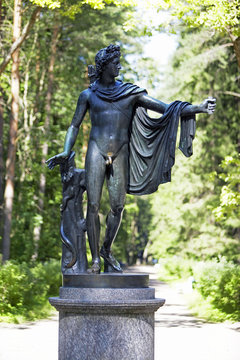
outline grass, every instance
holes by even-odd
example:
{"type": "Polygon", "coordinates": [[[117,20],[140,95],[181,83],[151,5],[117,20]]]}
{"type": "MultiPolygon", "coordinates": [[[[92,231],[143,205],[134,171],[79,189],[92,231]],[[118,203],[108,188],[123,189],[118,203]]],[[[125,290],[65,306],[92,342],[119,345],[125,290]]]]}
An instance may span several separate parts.
{"type": "Polygon", "coordinates": [[[32,309],[31,310],[23,311],[14,314],[9,312],[4,314],[0,315],[0,322],[7,323],[12,323],[19,324],[31,321],[34,321],[48,318],[52,316],[56,313],[56,310],[52,307],[48,301],[46,301],[46,303],[36,306],[32,309]]]}
{"type": "Polygon", "coordinates": [[[179,284],[183,290],[187,304],[192,314],[199,318],[212,322],[223,322],[225,321],[236,322],[240,321],[240,311],[239,307],[240,297],[240,276],[239,265],[228,262],[224,259],[220,261],[213,260],[213,261],[200,262],[178,258],[174,257],[163,261],[159,272],[159,279],[173,285],[179,284]],[[193,281],[193,288],[191,291],[191,281],[193,281]]]}
{"type": "Polygon", "coordinates": [[[190,294],[188,294],[184,296],[187,303],[189,309],[194,316],[207,321],[216,323],[223,322],[227,320],[234,322],[234,320],[229,316],[222,312],[218,309],[213,306],[208,300],[203,298],[200,293],[196,290],[195,290],[190,294]]]}

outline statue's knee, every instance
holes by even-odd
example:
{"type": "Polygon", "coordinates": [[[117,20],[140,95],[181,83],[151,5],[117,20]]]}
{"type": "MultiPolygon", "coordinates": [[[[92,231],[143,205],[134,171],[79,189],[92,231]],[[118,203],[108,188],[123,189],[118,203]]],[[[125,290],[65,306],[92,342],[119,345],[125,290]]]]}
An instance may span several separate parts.
{"type": "Polygon", "coordinates": [[[114,216],[117,216],[122,215],[124,208],[123,206],[115,206],[111,208],[111,211],[114,216]]]}
{"type": "Polygon", "coordinates": [[[88,205],[88,212],[93,213],[98,213],[99,211],[99,204],[93,202],[89,202],[88,205]]]}

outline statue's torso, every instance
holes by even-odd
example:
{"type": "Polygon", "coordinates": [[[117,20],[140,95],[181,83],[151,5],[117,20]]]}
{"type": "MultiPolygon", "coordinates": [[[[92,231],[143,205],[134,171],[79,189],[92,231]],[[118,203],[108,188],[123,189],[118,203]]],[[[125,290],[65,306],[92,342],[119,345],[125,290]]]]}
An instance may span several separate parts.
{"type": "Polygon", "coordinates": [[[113,155],[117,153],[124,143],[128,143],[129,139],[129,127],[131,123],[133,115],[137,97],[136,95],[132,95],[114,102],[105,101],[101,99],[92,91],[89,98],[89,109],[92,126],[90,136],[90,140],[94,140],[97,144],[100,151],[105,154],[112,153],[113,155]]]}

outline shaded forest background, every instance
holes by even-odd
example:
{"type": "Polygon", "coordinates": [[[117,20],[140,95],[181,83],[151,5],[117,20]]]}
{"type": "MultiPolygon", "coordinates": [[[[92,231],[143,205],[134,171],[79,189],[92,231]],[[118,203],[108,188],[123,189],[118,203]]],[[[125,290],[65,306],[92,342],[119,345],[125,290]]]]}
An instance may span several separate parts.
{"type": "MultiPolygon", "coordinates": [[[[6,290],[6,281],[14,282],[9,273],[15,273],[17,279],[31,277],[47,281],[42,272],[41,266],[48,268],[48,272],[55,276],[54,259],[60,268],[61,244],[59,232],[61,195],[61,182],[58,170],[48,171],[45,164],[46,159],[61,151],[67,129],[72,119],[79,93],[88,86],[87,65],[93,64],[96,52],[111,43],[119,43],[122,49],[122,76],[124,81],[137,82],[143,78],[147,80],[149,94],[168,103],[176,99],[199,103],[208,96],[217,98],[217,106],[214,116],[197,115],[197,134],[194,143],[194,155],[189,159],[184,158],[178,150],[171,183],[161,185],[155,195],[140,197],[128,196],[123,219],[113,250],[118,259],[129,265],[139,262],[156,260],[164,267],[165,275],[178,278],[193,275],[199,279],[199,292],[209,268],[218,269],[216,279],[224,279],[219,286],[227,298],[232,295],[235,300],[235,309],[228,304],[223,311],[236,314],[235,319],[239,317],[240,295],[239,279],[240,239],[239,151],[240,147],[239,121],[240,99],[240,29],[239,25],[240,11],[236,1],[219,1],[217,5],[212,1],[176,1],[160,1],[152,11],[159,11],[159,24],[154,26],[139,13],[135,11],[133,1],[31,1],[12,0],[0,2],[1,79],[0,88],[0,233],[3,263],[0,281],[6,301],[12,304],[10,308],[3,308],[2,313],[18,307],[6,290]],[[154,32],[172,32],[178,34],[179,43],[168,69],[163,73],[150,57],[143,55],[143,42],[154,32]],[[139,59],[136,67],[131,69],[128,54],[135,54],[139,59]],[[227,286],[234,292],[225,294],[227,286]],[[199,262],[207,265],[199,270],[199,262]],[[162,10],[167,11],[168,17],[162,15],[162,10]]],[[[91,120],[87,114],[79,133],[75,147],[77,167],[83,168],[91,120]]],[[[104,188],[100,216],[103,236],[106,215],[108,211],[108,194],[104,188]]],[[[57,290],[52,281],[45,295],[57,290]]],[[[213,289],[206,294],[202,293],[207,298],[213,289]]]]}

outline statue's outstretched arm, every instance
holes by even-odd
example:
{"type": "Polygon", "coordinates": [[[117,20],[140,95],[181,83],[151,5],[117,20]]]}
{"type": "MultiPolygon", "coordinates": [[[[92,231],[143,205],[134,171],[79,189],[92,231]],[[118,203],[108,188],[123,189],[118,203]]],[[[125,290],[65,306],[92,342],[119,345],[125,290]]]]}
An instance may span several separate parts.
{"type": "Polygon", "coordinates": [[[155,99],[150,96],[146,94],[140,94],[138,97],[137,101],[137,105],[138,105],[147,109],[155,111],[161,114],[163,114],[168,106],[169,105],[159,100],[155,99]]]}
{"type": "MultiPolygon", "coordinates": [[[[208,98],[203,101],[200,105],[189,105],[184,108],[181,113],[182,116],[187,116],[198,113],[206,113],[211,114],[214,112],[216,105],[216,99],[212,98],[208,98]]],[[[169,105],[159,100],[153,98],[146,94],[142,94],[138,97],[137,102],[138,105],[143,107],[157,112],[163,114],[168,106],[169,105]]]]}
{"type": "Polygon", "coordinates": [[[88,98],[89,94],[87,89],[80,94],[75,112],[70,126],[68,129],[65,139],[64,148],[63,152],[60,153],[47,160],[46,162],[49,168],[52,169],[58,164],[62,163],[70,154],[71,150],[75,143],[78,134],[79,128],[83,120],[85,115],[88,108],[88,98]]]}
{"type": "Polygon", "coordinates": [[[210,115],[214,113],[216,105],[216,99],[211,97],[210,97],[206,99],[199,105],[189,105],[184,108],[181,113],[181,115],[186,116],[199,113],[206,113],[210,115]]]}

